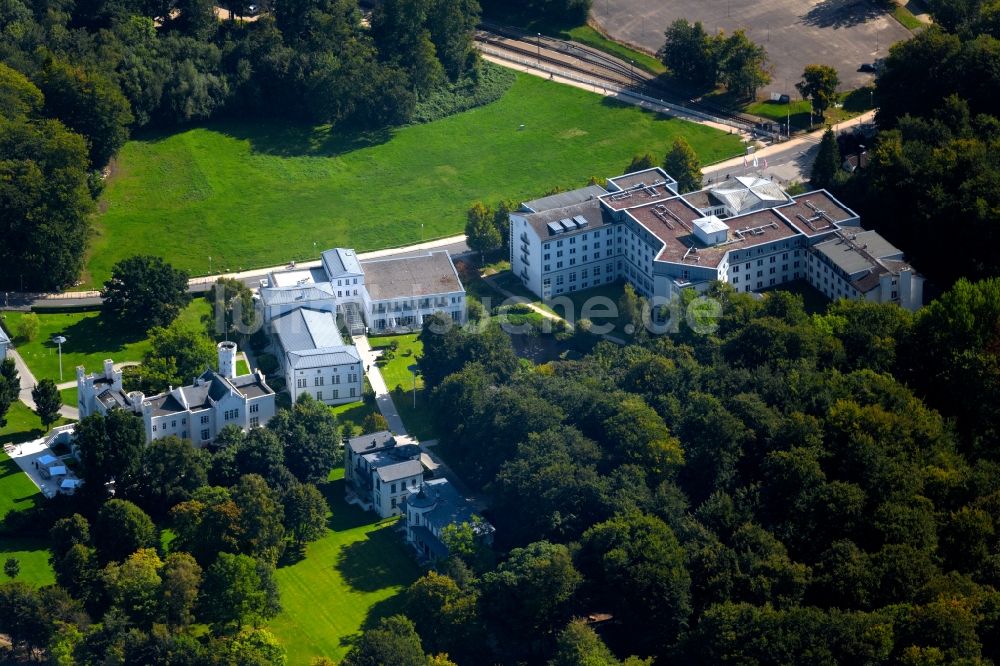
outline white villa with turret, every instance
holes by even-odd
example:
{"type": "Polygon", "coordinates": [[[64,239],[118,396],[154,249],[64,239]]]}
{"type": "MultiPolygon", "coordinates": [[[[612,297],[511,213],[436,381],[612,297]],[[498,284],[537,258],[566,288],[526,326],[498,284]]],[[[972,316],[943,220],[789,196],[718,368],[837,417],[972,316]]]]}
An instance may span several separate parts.
{"type": "Polygon", "coordinates": [[[77,367],[78,407],[81,419],[96,413],[103,414],[114,408],[130,410],[143,418],[147,442],[173,435],[190,440],[197,446],[205,446],[213,441],[221,429],[229,425],[236,425],[245,431],[265,425],[275,413],[275,394],[259,370],[245,375],[236,375],[237,344],[227,341],[218,344],[218,372],[208,369],[189,386],[170,387],[168,391],[154,396],[146,396],[139,392],[124,392],[122,384],[122,372],[114,368],[113,360],[104,360],[103,374],[86,374],[83,366],[77,367]]]}

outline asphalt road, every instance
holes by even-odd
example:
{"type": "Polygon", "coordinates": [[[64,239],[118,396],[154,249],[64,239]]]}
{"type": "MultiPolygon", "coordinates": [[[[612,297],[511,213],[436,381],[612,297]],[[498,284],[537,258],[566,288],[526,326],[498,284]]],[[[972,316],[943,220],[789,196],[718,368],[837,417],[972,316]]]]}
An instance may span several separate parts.
{"type": "MultiPolygon", "coordinates": [[[[44,299],[37,298],[32,294],[24,294],[13,292],[0,292],[0,309],[25,309],[32,307],[39,309],[50,308],[54,309],[95,306],[100,305],[102,300],[98,297],[76,298],[44,299]]],[[[453,259],[459,258],[471,252],[467,244],[463,241],[435,247],[434,251],[447,250],[453,259]]],[[[391,257],[404,257],[427,253],[426,249],[406,250],[391,253],[391,257]]],[[[207,292],[211,287],[211,283],[190,285],[189,292],[194,294],[207,292]]],[[[260,276],[240,278],[246,285],[253,288],[259,286],[260,276]]]]}
{"type": "Polygon", "coordinates": [[[773,66],[772,83],[759,93],[779,92],[799,97],[793,86],[807,64],[827,64],[838,69],[842,89],[853,89],[872,82],[872,75],[856,71],[859,65],[887,55],[889,45],[913,35],[871,0],[732,0],[593,0],[592,16],[612,37],[655,51],[663,46],[665,29],[671,22],[680,18],[701,22],[709,33],[723,30],[728,33],[742,27],[749,38],[766,48],[773,66]]]}

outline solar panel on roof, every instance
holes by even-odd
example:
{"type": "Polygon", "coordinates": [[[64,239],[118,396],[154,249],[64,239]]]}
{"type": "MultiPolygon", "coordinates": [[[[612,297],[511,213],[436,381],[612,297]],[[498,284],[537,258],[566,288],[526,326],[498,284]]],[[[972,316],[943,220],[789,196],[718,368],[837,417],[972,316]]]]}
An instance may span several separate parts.
{"type": "Polygon", "coordinates": [[[588,220],[582,215],[577,215],[573,218],[576,223],[578,227],[584,227],[588,225],[588,220]]]}
{"type": "Polygon", "coordinates": [[[562,233],[564,229],[559,222],[554,221],[547,224],[550,234],[557,234],[562,233]]]}

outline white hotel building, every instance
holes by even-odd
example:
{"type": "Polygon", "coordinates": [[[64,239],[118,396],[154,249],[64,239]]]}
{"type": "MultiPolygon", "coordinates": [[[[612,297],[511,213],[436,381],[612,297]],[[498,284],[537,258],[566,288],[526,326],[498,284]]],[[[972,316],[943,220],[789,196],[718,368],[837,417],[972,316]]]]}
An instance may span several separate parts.
{"type": "Polygon", "coordinates": [[[903,254],[875,232],[862,229],[859,217],[824,190],[791,196],[770,180],[743,176],[710,188],[679,196],[675,180],[657,168],[608,179],[606,188],[593,186],[524,203],[518,211],[511,214],[510,239],[512,270],[529,290],[545,299],[625,278],[644,296],[671,298],[687,287],[704,290],[716,280],[731,284],[738,291],[755,292],[803,278],[831,298],[845,297],[897,303],[912,311],[922,306],[923,279],[903,259],[903,254]]]}
{"type": "Polygon", "coordinates": [[[81,419],[96,413],[105,414],[112,409],[123,409],[134,412],[143,419],[147,442],[173,435],[185,439],[200,447],[211,443],[222,428],[233,424],[245,430],[265,425],[275,415],[275,395],[259,371],[236,376],[236,343],[224,342],[218,344],[219,372],[208,369],[189,386],[170,387],[168,391],[154,396],[145,396],[139,391],[126,393],[123,389],[121,371],[115,369],[111,360],[104,360],[103,374],[86,374],[83,366],[77,367],[78,409],[81,419]]]}

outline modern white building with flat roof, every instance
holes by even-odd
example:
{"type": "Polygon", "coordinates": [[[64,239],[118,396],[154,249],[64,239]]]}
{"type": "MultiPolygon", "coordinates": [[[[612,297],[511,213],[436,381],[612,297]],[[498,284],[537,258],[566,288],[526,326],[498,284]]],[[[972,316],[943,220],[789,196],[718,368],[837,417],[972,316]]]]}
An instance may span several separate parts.
{"type": "Polygon", "coordinates": [[[190,385],[170,388],[167,392],[148,397],[137,391],[126,393],[123,389],[121,371],[114,368],[113,360],[104,360],[103,374],[86,374],[83,366],[77,366],[78,409],[81,418],[118,408],[134,412],[143,419],[147,442],[173,435],[190,440],[198,447],[211,443],[222,428],[232,424],[247,430],[265,425],[275,415],[275,395],[259,371],[240,376],[236,375],[236,343],[223,342],[218,344],[219,372],[208,369],[190,385]]]}
{"type": "Polygon", "coordinates": [[[510,216],[511,269],[528,289],[545,299],[624,279],[644,296],[670,299],[686,288],[705,289],[715,281],[727,282],[740,292],[756,292],[802,278],[832,298],[846,297],[896,303],[912,311],[923,305],[923,279],[904,261],[902,253],[873,231],[864,231],[856,214],[823,189],[791,196],[771,181],[752,176],[734,178],[711,188],[680,195],[674,180],[659,167],[608,179],[605,188],[593,186],[529,202],[510,216]]]}

